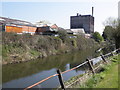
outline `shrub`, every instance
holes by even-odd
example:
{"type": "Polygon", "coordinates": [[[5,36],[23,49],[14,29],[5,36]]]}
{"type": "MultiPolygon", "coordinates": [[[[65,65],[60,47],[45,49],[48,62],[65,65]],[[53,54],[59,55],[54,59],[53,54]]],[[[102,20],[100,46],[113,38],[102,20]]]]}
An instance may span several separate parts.
{"type": "Polygon", "coordinates": [[[94,32],[92,36],[95,41],[99,42],[103,41],[103,37],[98,33],[100,32],[94,32]]]}

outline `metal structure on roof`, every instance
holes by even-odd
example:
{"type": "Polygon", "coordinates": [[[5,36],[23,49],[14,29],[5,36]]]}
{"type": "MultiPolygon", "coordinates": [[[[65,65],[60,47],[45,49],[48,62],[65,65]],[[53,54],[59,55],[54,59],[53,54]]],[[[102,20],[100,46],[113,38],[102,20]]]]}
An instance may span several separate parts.
{"type": "Polygon", "coordinates": [[[71,16],[70,19],[70,28],[72,29],[76,29],[74,30],[81,28],[83,28],[85,32],[86,33],[90,34],[94,32],[94,21],[93,12],[94,8],[92,6],[92,15],[82,15],[78,13],[77,14],[76,16],[71,16]]]}

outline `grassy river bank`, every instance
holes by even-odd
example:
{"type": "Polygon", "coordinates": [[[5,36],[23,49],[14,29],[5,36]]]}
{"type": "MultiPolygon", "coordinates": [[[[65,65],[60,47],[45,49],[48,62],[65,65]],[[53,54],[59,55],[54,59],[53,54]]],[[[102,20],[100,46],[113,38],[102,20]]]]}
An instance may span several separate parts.
{"type": "MultiPolygon", "coordinates": [[[[120,73],[118,69],[118,68],[120,65],[120,53],[119,55],[108,58],[110,61],[111,59],[111,63],[108,64],[103,66],[102,69],[103,67],[103,71],[99,73],[97,73],[93,76],[89,78],[83,83],[82,84],[79,82],[75,85],[70,88],[118,88],[118,85],[120,85],[120,83],[118,79],[119,79],[118,77],[120,77],[119,74],[120,76],[120,73]]],[[[78,76],[73,77],[67,82],[66,83],[72,82],[71,81],[75,82],[74,81],[84,75],[80,75],[78,76]]]]}
{"type": "Polygon", "coordinates": [[[99,44],[92,39],[85,38],[84,36],[76,36],[76,38],[69,38],[71,37],[67,34],[62,32],[58,37],[51,36],[37,35],[32,35],[34,36],[27,34],[22,34],[20,35],[13,33],[2,32],[2,64],[17,63],[23,62],[26,61],[33,60],[37,58],[43,58],[52,55],[56,55],[71,52],[78,50],[78,51],[83,50],[85,50],[91,48],[93,49],[93,51],[97,49],[99,45],[99,44]]]}

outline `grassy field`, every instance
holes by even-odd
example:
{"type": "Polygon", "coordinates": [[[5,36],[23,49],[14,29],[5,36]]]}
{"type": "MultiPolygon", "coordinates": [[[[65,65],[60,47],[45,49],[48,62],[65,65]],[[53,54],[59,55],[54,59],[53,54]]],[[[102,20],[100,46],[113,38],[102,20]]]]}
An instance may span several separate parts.
{"type": "Polygon", "coordinates": [[[91,78],[83,85],[79,86],[81,88],[118,88],[118,79],[119,75],[118,77],[119,73],[118,75],[119,71],[118,73],[118,68],[120,57],[120,55],[116,56],[110,58],[112,61],[112,63],[107,65],[103,67],[104,69],[104,71],[100,73],[97,74],[91,78]]]}

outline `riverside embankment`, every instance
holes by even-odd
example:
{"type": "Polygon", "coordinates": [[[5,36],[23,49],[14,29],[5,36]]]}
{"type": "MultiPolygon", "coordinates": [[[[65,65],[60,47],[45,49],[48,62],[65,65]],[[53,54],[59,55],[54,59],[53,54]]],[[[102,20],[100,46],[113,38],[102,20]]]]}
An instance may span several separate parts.
{"type": "MultiPolygon", "coordinates": [[[[75,36],[78,38],[67,38],[70,37],[66,35],[66,37],[64,34],[64,37],[58,36],[60,37],[48,36],[36,35],[32,36],[27,34],[19,35],[12,33],[3,33],[2,47],[3,53],[3,60],[4,64],[6,62],[8,63],[12,61],[14,63],[14,61],[19,61],[23,62],[27,60],[31,60],[30,62],[15,64],[12,64],[4,65],[2,68],[3,79],[2,77],[3,88],[25,88],[43,79],[56,73],[56,70],[59,69],[62,71],[68,70],[78,65],[86,60],[87,57],[92,58],[98,56],[95,54],[100,54],[94,51],[99,48],[98,42],[97,44],[93,39],[89,39],[85,38],[82,36],[75,36]],[[46,52],[46,56],[44,55],[46,52]]],[[[58,77],[54,77],[42,83],[41,84],[36,86],[36,88],[55,88],[59,86],[59,82],[57,78],[58,77]]],[[[82,67],[81,69],[77,69],[67,73],[63,75],[65,81],[69,80],[72,77],[81,74],[85,73],[86,67],[82,67]]]]}
{"type": "Polygon", "coordinates": [[[118,78],[119,76],[118,67],[120,63],[119,61],[120,59],[120,54],[117,55],[113,56],[112,56],[108,58],[107,57],[107,62],[109,63],[105,64],[101,64],[100,71],[94,75],[89,74],[91,73],[87,74],[79,75],[71,78],[70,80],[65,83],[66,84],[74,83],[68,88],[116,88],[116,89],[120,87],[118,87],[119,83],[119,78],[118,78]]]}
{"type": "MultiPolygon", "coordinates": [[[[62,71],[65,71],[70,69],[76,66],[85,61],[87,57],[95,57],[97,53],[94,52],[92,48],[89,48],[89,49],[77,51],[65,53],[58,55],[52,55],[45,58],[40,58],[33,60],[30,61],[25,63],[13,64],[4,65],[2,68],[2,74],[3,74],[2,78],[3,88],[25,88],[33,84],[50,76],[56,73],[56,70],[59,69],[62,71]]],[[[59,82],[57,77],[54,77],[46,81],[35,87],[36,88],[55,88],[59,86],[59,82]]],[[[85,73],[86,67],[82,67],[81,69],[71,70],[73,71],[64,74],[63,76],[65,81],[70,79],[72,77],[81,74],[85,73]]]]}
{"type": "MultiPolygon", "coordinates": [[[[17,61],[21,62],[25,62],[27,63],[12,64],[4,65],[2,68],[3,79],[2,77],[3,88],[26,88],[26,87],[51,75],[56,73],[56,71],[58,68],[62,70],[63,71],[67,70],[77,65],[86,60],[87,57],[95,57],[97,53],[95,53],[95,50],[98,49],[99,45],[93,39],[89,39],[85,38],[82,36],[76,36],[76,38],[69,38],[69,36],[64,34],[65,35],[60,35],[59,37],[49,36],[36,35],[32,36],[27,34],[18,35],[14,33],[5,33],[3,32],[2,44],[2,48],[3,64],[12,63],[16,63],[17,61]],[[26,60],[31,60],[30,62],[26,62],[26,60]]],[[[43,83],[35,87],[46,88],[56,88],[59,84],[57,77],[55,77],[43,83]]],[[[83,69],[81,70],[74,70],[71,72],[64,75],[64,79],[67,80],[71,77],[81,74],[85,72],[83,67],[83,69]]]]}
{"type": "Polygon", "coordinates": [[[70,52],[89,49],[90,48],[92,48],[94,52],[99,46],[98,43],[96,43],[93,39],[89,39],[82,36],[76,36],[76,38],[70,38],[69,35],[68,35],[64,33],[59,33],[61,34],[57,37],[52,36],[34,35],[32,36],[28,34],[24,34],[20,35],[14,33],[10,33],[2,32],[2,57],[3,61],[2,64],[17,63],[23,62],[36,59],[37,58],[43,58],[52,55],[56,55],[70,52]]]}

